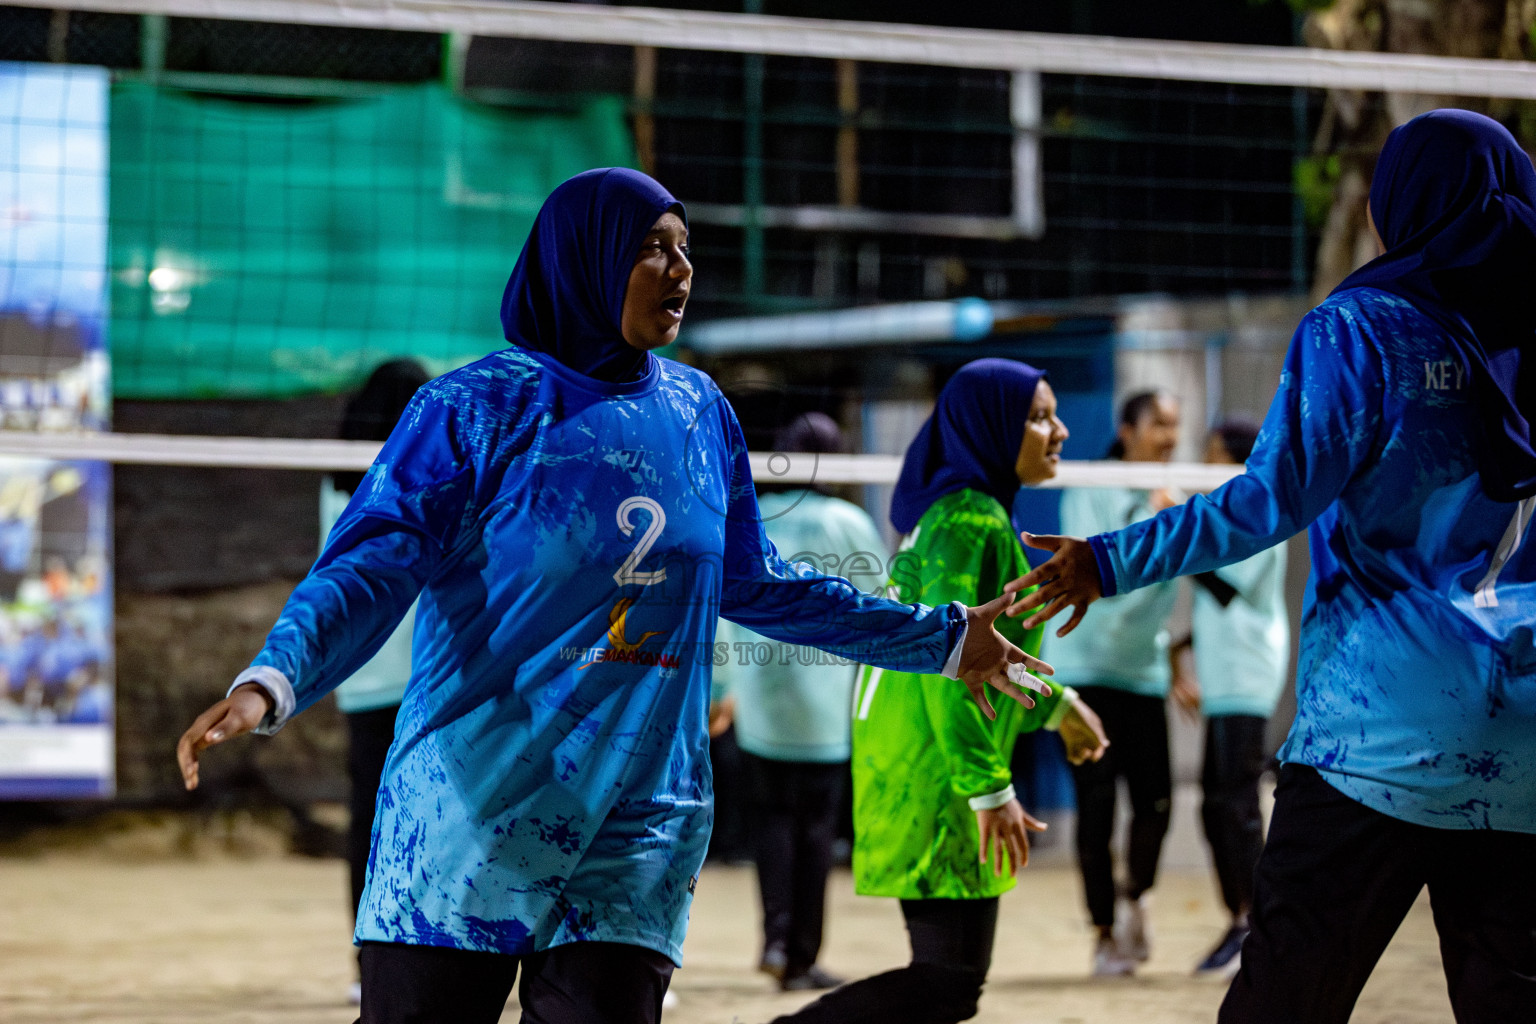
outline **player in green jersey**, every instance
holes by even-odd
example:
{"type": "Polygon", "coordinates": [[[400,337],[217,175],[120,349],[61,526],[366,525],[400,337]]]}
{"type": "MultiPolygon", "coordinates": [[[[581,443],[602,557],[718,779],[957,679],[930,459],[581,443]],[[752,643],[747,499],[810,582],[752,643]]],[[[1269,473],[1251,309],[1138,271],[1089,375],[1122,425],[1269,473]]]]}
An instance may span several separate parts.
{"type": "MultiPolygon", "coordinates": [[[[920,674],[864,668],[854,695],[853,754],[855,838],[854,871],[858,893],[900,898],[913,953],[910,965],[843,986],[777,1024],[908,1021],[914,1024],[948,1024],[973,1017],[990,963],[1000,894],[1014,886],[1014,873],[1028,861],[1028,833],[1047,827],[1026,813],[1015,795],[1008,765],[1018,733],[1042,727],[1059,730],[1073,761],[1099,758],[1106,745],[1098,719],[1073,693],[1057,688],[1028,711],[1012,702],[989,721],[971,703],[938,693],[920,674]]],[[[985,599],[1027,566],[1007,511],[1020,484],[1040,484],[1055,475],[1067,429],[1056,414],[1056,399],[1042,372],[1016,361],[987,358],[963,366],[941,392],[934,412],[909,448],[892,503],[892,522],[905,537],[891,569],[891,595],[928,604],[985,599]]],[[[1008,638],[1027,651],[1039,651],[1041,630],[1016,629],[1008,638]]]]}

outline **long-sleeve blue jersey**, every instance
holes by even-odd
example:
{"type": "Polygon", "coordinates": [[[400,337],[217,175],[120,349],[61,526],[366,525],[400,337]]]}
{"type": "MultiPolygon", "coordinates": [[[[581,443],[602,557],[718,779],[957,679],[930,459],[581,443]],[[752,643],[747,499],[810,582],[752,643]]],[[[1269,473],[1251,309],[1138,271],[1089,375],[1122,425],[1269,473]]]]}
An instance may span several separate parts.
{"type": "Polygon", "coordinates": [[[869,597],[848,583],[782,559],[763,533],[740,427],[712,381],[683,365],[657,360],[639,382],[611,385],[574,374],[553,360],[513,347],[423,386],[335,527],[317,564],[291,597],[255,664],[282,673],[302,711],[371,656],[419,594],[412,669],[380,791],[366,891],[357,918],[356,938],[522,954],[584,939],[645,945],[679,961],[688,907],[712,820],[706,722],[718,614],[773,638],[818,646],[855,660],[937,673],[964,629],[963,614],[869,597]]]}
{"type": "Polygon", "coordinates": [[[1524,538],[1536,499],[1504,504],[1485,496],[1474,465],[1473,388],[1442,330],[1403,300],[1375,289],[1352,289],[1334,295],[1304,318],[1292,343],[1277,393],[1245,473],[1210,495],[1093,541],[1121,590],[1219,567],[1277,543],[1309,525],[1312,567],[1304,605],[1297,684],[1298,714],[1280,758],[1313,766],[1344,794],[1395,818],[1434,827],[1536,832],[1536,549],[1524,538]]]}

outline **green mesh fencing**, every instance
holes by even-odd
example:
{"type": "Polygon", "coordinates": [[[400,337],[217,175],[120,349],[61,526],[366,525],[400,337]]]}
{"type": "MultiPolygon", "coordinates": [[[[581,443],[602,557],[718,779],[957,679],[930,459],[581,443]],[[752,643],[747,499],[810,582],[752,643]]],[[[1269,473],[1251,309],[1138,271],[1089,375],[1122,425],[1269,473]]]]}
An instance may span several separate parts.
{"type": "Polygon", "coordinates": [[[544,196],[565,177],[594,166],[637,164],[620,97],[596,98],[571,111],[510,111],[473,105],[432,84],[399,88],[374,98],[338,101],[260,102],[193,95],[136,83],[114,85],[110,111],[111,347],[115,396],[127,398],[272,398],[354,387],[378,361],[407,354],[438,371],[462,364],[502,344],[497,312],[502,288],[544,196]]]}

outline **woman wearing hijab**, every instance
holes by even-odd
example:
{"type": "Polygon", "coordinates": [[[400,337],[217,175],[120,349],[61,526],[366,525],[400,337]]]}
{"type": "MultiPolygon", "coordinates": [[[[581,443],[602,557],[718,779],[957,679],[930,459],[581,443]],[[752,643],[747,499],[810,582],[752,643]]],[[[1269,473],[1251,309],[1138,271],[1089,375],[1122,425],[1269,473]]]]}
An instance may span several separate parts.
{"type": "Polygon", "coordinates": [[[607,168],[567,180],[544,203],[507,287],[501,312],[509,347],[432,381],[418,391],[249,669],[185,734],[177,751],[187,786],[197,785],[199,751],[250,729],[271,733],[371,657],[419,594],[412,669],[380,789],[366,889],[358,915],[363,1022],[496,1022],[516,978],[526,1021],[654,1022],[679,952],[711,818],[706,721],[715,619],[721,614],[765,634],[904,669],[955,668],[984,703],[986,682],[1028,701],[1010,675],[1033,663],[990,627],[1003,602],[979,611],[896,604],[781,558],[763,535],[740,429],[729,407],[705,375],[649,354],[675,336],[691,281],[683,206],[646,175],[607,168]]]}
{"type": "Polygon", "coordinates": [[[1382,251],[1304,318],[1292,342],[1279,389],[1244,473],[1213,493],[1140,524],[1088,539],[1034,538],[1056,555],[1010,587],[1051,579],[1018,608],[1040,607],[1027,626],[1072,606],[1071,629],[1097,597],[1240,561],[1310,525],[1312,568],[1303,613],[1295,722],[1284,748],[1270,832],[1257,868],[1250,933],[1220,1017],[1224,1022],[1344,1022],[1383,948],[1424,886],[1430,890],[1451,1001],[1460,1022],[1536,1021],[1536,649],[1536,547],[1526,535],[1536,503],[1536,457],[1529,424],[1536,411],[1536,303],[1536,176],[1529,158],[1499,123],[1466,111],[1438,109],[1393,130],[1378,161],[1368,206],[1382,251]]]}
{"type": "MultiPolygon", "coordinates": [[[[859,894],[899,898],[911,942],[910,965],[844,986],[777,1024],[888,1024],[951,1024],[974,1016],[991,959],[999,899],[1028,860],[1028,831],[1047,827],[1028,814],[1017,799],[1008,767],[1020,731],[1059,729],[1073,763],[1102,756],[1105,742],[1097,717],[1068,690],[1040,699],[1031,711],[1012,704],[990,720],[938,690],[922,673],[870,667],[862,671],[853,700],[854,876],[859,894]]],[[[890,591],[908,602],[968,602],[999,587],[1027,567],[1008,513],[1020,484],[1039,484],[1055,476],[1067,430],[1056,414],[1055,396],[1039,370],[1013,360],[983,359],[964,365],[940,392],[935,409],[908,449],[892,501],[891,522],[905,537],[892,566],[890,591]]],[[[1011,642],[1038,652],[1041,630],[1025,631],[1005,622],[1011,642]]]]}

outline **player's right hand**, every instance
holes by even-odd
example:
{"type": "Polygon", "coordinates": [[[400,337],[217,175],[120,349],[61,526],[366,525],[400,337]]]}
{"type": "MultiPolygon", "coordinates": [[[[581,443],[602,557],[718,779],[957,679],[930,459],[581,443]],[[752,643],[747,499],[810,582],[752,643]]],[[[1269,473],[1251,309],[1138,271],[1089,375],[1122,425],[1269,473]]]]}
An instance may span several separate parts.
{"type": "Polygon", "coordinates": [[[1005,594],[985,604],[966,608],[967,629],[959,663],[959,678],[967,687],[973,700],[987,719],[995,719],[996,713],[986,693],[988,684],[1015,700],[1027,709],[1036,706],[1029,690],[1046,695],[1052,693],[1050,685],[1029,673],[1054,674],[1054,669],[1049,664],[1031,656],[1011,643],[996,630],[994,623],[1013,599],[1012,595],[1005,594]]]}
{"type": "Polygon", "coordinates": [[[199,782],[199,755],[204,749],[250,731],[258,726],[273,706],[272,699],[260,685],[248,683],[237,688],[226,698],[216,703],[198,717],[180,739],[177,748],[177,757],[186,790],[194,790],[199,782]]]}

